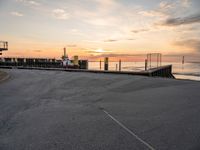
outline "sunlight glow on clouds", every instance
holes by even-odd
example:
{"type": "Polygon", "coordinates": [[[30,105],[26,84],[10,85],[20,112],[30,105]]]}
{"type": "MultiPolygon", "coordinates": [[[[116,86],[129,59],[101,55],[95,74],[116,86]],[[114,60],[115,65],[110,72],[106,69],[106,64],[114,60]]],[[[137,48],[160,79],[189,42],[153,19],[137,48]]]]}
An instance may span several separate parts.
{"type": "Polygon", "coordinates": [[[18,2],[24,3],[25,4],[37,6],[41,4],[40,3],[36,1],[32,0],[15,0],[18,2]]]}
{"type": "Polygon", "coordinates": [[[2,22],[2,30],[1,39],[5,39],[14,43],[10,48],[9,55],[19,54],[23,53],[29,55],[22,49],[40,49],[44,51],[37,52],[37,55],[41,54],[45,54],[46,50],[50,52],[45,55],[59,57],[63,47],[69,45],[70,53],[88,56],[94,54],[95,56],[101,53],[105,53],[111,55],[133,54],[138,53],[144,54],[148,52],[175,53],[182,53],[183,51],[189,53],[200,53],[199,46],[199,41],[200,29],[199,25],[200,21],[199,0],[144,0],[139,1],[137,0],[87,0],[83,2],[82,0],[62,0],[58,1],[52,0],[2,0],[3,4],[7,4],[8,7],[0,7],[0,19],[7,19],[7,22],[2,22]],[[16,24],[16,26],[13,30],[12,24],[16,24]]]}
{"type": "Polygon", "coordinates": [[[66,11],[62,9],[55,9],[51,12],[53,12],[53,16],[57,18],[58,19],[65,20],[70,18],[68,17],[70,17],[68,13],[66,13],[66,11]]]}
{"type": "Polygon", "coordinates": [[[19,17],[25,16],[21,13],[19,12],[11,12],[11,15],[19,17]]]}

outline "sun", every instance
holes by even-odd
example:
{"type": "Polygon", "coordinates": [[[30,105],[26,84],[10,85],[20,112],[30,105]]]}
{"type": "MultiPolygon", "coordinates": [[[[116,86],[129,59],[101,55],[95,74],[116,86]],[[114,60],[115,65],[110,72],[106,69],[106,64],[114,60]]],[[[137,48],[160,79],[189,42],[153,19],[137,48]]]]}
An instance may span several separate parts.
{"type": "Polygon", "coordinates": [[[96,53],[104,53],[106,51],[104,50],[100,48],[100,49],[95,50],[96,53]]]}

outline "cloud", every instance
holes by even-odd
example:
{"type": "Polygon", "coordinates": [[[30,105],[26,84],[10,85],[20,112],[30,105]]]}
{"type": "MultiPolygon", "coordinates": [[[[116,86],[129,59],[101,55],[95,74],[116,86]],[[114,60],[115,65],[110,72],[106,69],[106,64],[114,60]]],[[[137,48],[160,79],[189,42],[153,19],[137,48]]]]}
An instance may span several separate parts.
{"type": "Polygon", "coordinates": [[[146,57],[146,54],[137,54],[123,53],[102,53],[104,54],[100,53],[99,55],[92,55],[92,58],[96,58],[107,57],[121,57],[119,58],[128,57],[146,57]]]}
{"type": "Polygon", "coordinates": [[[109,40],[104,40],[104,42],[117,42],[119,40],[113,39],[107,39],[109,40]]]}
{"type": "Polygon", "coordinates": [[[158,11],[153,10],[149,11],[141,10],[143,11],[139,11],[138,14],[141,15],[145,16],[146,17],[152,17],[159,16],[163,16],[163,13],[161,13],[158,11]]]}
{"type": "Polygon", "coordinates": [[[32,0],[17,0],[15,1],[19,2],[29,5],[36,6],[40,5],[40,3],[36,1],[32,0]]]}
{"type": "Polygon", "coordinates": [[[181,3],[183,7],[189,7],[191,4],[191,0],[180,0],[181,3]]]}
{"type": "Polygon", "coordinates": [[[168,18],[168,19],[161,23],[160,24],[160,25],[167,26],[174,26],[185,25],[189,24],[200,23],[200,13],[197,14],[185,17],[172,18],[168,18]]]}
{"type": "Polygon", "coordinates": [[[82,21],[91,25],[94,27],[98,27],[103,28],[105,27],[112,28],[111,32],[112,31],[116,29],[121,29],[121,31],[124,26],[129,26],[129,23],[126,22],[128,18],[133,21],[134,19],[133,17],[137,15],[136,10],[137,9],[136,6],[128,7],[123,4],[123,2],[115,0],[88,0],[92,2],[94,5],[95,10],[90,8],[78,7],[75,8],[80,11],[74,11],[71,13],[76,17],[82,21]],[[121,25],[119,28],[119,24],[121,25]],[[121,12],[123,12],[123,13],[119,13],[121,12]]]}
{"type": "Polygon", "coordinates": [[[42,50],[33,50],[33,51],[38,53],[42,52],[42,50]]]}
{"type": "Polygon", "coordinates": [[[111,42],[109,43],[113,42],[124,41],[124,40],[129,41],[133,41],[137,39],[129,38],[124,38],[122,39],[117,39],[119,40],[115,39],[108,39],[103,41],[106,42],[111,42]]]}
{"type": "Polygon", "coordinates": [[[200,40],[196,39],[189,39],[187,40],[183,40],[174,42],[173,44],[177,46],[184,47],[186,47],[194,50],[200,52],[200,40]]]}
{"type": "Polygon", "coordinates": [[[137,40],[132,38],[128,38],[125,40],[132,41],[137,40]]]}
{"type": "Polygon", "coordinates": [[[174,8],[174,6],[175,8],[174,3],[171,3],[166,1],[162,1],[159,5],[159,9],[163,11],[167,11],[174,8]]]}
{"type": "Polygon", "coordinates": [[[137,33],[146,32],[150,30],[148,29],[136,29],[138,30],[133,30],[130,32],[137,33]]]}
{"type": "Polygon", "coordinates": [[[58,19],[62,20],[66,20],[70,18],[70,15],[63,9],[55,9],[51,12],[53,12],[53,16],[58,19]]]}
{"type": "Polygon", "coordinates": [[[21,17],[25,15],[19,12],[11,12],[11,15],[19,17],[21,17]]]}
{"type": "Polygon", "coordinates": [[[74,44],[71,44],[67,45],[67,47],[76,47],[78,46],[74,44]]]}
{"type": "Polygon", "coordinates": [[[29,0],[30,1],[26,1],[31,5],[34,5],[37,6],[41,4],[35,1],[29,0]]]}
{"type": "Polygon", "coordinates": [[[170,15],[171,15],[172,11],[173,13],[174,8],[176,8],[176,3],[169,2],[165,1],[161,1],[163,2],[160,2],[157,8],[153,10],[147,10],[149,11],[142,10],[137,13],[140,15],[142,15],[148,17],[166,17],[170,15]]]}
{"type": "Polygon", "coordinates": [[[98,49],[96,50],[85,50],[85,52],[89,53],[96,54],[109,53],[113,51],[105,50],[99,51],[98,49]]]}
{"type": "Polygon", "coordinates": [[[96,15],[91,15],[85,16],[86,20],[85,18],[84,21],[92,25],[99,26],[115,26],[116,22],[118,21],[115,17],[111,16],[104,16],[104,18],[101,17],[100,14],[94,14],[96,15]]]}

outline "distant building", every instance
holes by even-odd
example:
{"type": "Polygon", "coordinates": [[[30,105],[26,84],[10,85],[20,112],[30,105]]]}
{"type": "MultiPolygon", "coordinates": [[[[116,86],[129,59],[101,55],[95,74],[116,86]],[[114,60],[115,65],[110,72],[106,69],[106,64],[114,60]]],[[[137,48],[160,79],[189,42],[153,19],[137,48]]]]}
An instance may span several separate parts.
{"type": "Polygon", "coordinates": [[[2,55],[2,51],[4,51],[8,50],[8,42],[4,41],[0,41],[0,55],[2,55]]]}

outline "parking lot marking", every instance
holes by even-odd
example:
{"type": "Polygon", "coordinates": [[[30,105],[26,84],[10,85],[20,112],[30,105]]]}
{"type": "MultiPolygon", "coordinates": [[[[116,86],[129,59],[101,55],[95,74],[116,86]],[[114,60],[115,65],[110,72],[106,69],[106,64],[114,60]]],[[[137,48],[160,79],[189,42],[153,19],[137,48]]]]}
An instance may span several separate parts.
{"type": "Polygon", "coordinates": [[[149,144],[142,139],[137,135],[134,133],[123,124],[115,118],[105,110],[104,109],[100,109],[108,116],[115,122],[130,134],[143,144],[151,150],[155,150],[155,148],[154,148],[149,144]]]}

